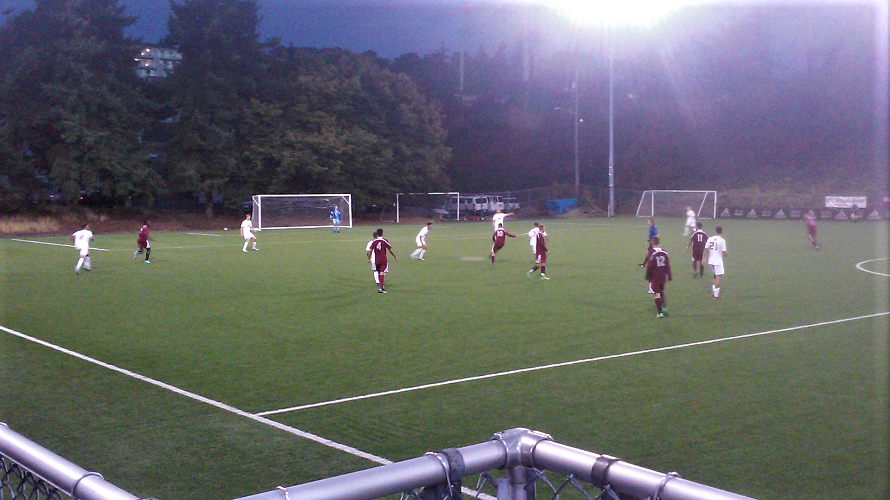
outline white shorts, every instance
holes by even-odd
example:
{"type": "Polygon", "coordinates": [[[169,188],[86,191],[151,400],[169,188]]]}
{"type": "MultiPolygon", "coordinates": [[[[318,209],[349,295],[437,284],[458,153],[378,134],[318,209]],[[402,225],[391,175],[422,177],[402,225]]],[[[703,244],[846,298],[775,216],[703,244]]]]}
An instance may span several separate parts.
{"type": "Polygon", "coordinates": [[[254,234],[253,233],[249,231],[245,231],[244,234],[244,239],[247,240],[255,238],[254,234]]]}
{"type": "Polygon", "coordinates": [[[425,239],[420,237],[416,237],[415,242],[416,240],[416,245],[419,247],[421,247],[425,245],[425,239]]]}
{"type": "Polygon", "coordinates": [[[85,257],[89,255],[89,249],[87,248],[81,248],[79,249],[78,249],[80,257],[85,257]]]}
{"type": "Polygon", "coordinates": [[[722,264],[720,265],[710,265],[712,272],[715,276],[722,276],[724,273],[724,268],[722,264]]]}

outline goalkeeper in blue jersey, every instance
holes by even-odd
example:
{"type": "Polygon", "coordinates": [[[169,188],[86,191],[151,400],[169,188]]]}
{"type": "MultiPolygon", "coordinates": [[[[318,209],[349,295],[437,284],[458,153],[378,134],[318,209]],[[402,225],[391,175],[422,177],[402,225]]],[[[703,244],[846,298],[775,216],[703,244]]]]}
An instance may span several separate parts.
{"type": "Polygon", "coordinates": [[[332,222],[333,226],[333,233],[340,233],[341,213],[338,205],[335,205],[333,209],[330,213],[330,218],[332,222]]]}

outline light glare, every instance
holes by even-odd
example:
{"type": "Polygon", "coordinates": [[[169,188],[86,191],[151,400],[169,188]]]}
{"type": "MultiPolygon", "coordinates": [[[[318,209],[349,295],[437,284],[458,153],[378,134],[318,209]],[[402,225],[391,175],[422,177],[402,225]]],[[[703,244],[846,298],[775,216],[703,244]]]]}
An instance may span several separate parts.
{"type": "Polygon", "coordinates": [[[618,1],[598,0],[579,1],[575,0],[559,0],[546,3],[560,12],[563,16],[580,24],[590,26],[650,26],[659,21],[672,11],[689,4],[689,0],[622,0],[618,1]]]}

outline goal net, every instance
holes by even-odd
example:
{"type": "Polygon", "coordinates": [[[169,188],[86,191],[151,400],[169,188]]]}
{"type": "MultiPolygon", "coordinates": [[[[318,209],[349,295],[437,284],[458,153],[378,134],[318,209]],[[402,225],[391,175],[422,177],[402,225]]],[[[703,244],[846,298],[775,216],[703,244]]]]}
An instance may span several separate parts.
{"type": "Polygon", "coordinates": [[[648,190],[643,192],[636,214],[637,217],[685,217],[688,206],[695,212],[698,219],[716,219],[717,213],[717,191],[667,190],[648,190]]]}
{"type": "Polygon", "coordinates": [[[261,229],[318,228],[325,227],[332,227],[331,211],[337,206],[341,213],[340,227],[353,227],[351,194],[291,194],[289,195],[253,195],[252,200],[252,219],[254,227],[261,229]]]}
{"type": "Polygon", "coordinates": [[[433,220],[454,219],[458,218],[458,210],[463,211],[457,201],[462,198],[458,192],[432,192],[428,193],[396,193],[396,222],[400,223],[402,218],[419,218],[433,220]]]}

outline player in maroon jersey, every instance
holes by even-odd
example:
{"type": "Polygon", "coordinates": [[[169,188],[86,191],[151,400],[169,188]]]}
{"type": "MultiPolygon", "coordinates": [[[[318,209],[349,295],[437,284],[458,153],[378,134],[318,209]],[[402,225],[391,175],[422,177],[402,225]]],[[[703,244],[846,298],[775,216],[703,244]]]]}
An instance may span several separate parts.
{"type": "Polygon", "coordinates": [[[506,237],[511,237],[515,238],[517,236],[510,233],[505,230],[502,223],[498,223],[497,230],[493,234],[492,239],[493,243],[492,248],[490,255],[491,263],[493,265],[495,261],[495,255],[500,249],[504,247],[506,237]]]}
{"type": "Polygon", "coordinates": [[[693,232],[687,245],[687,251],[689,251],[691,245],[692,251],[692,258],[693,278],[697,277],[702,278],[704,270],[703,263],[703,258],[705,245],[709,237],[702,229],[702,222],[697,222],[695,226],[695,231],[693,232]]]}
{"type": "Polygon", "coordinates": [[[539,231],[535,236],[536,238],[535,253],[536,251],[534,267],[526,274],[529,278],[536,270],[540,269],[541,273],[541,280],[549,280],[550,278],[546,276],[546,259],[548,251],[545,242],[545,236],[544,238],[545,231],[544,226],[542,223],[539,227],[539,231]]]}
{"type": "Polygon", "coordinates": [[[646,277],[649,281],[651,289],[655,292],[655,303],[657,310],[657,318],[664,318],[663,310],[666,304],[665,287],[666,282],[672,281],[672,276],[668,254],[660,246],[660,238],[656,236],[652,239],[653,252],[647,262],[646,273],[646,277]]]}
{"type": "Polygon", "coordinates": [[[817,224],[815,216],[812,211],[811,211],[804,215],[804,221],[807,228],[809,240],[816,250],[819,250],[819,246],[816,239],[817,230],[818,230],[817,224]]]}
{"type": "Polygon", "coordinates": [[[150,228],[149,221],[146,220],[141,228],[137,237],[137,249],[133,255],[133,259],[135,260],[137,256],[145,252],[145,257],[144,262],[150,265],[150,252],[151,254],[149,231],[150,228]]]}
{"type": "Polygon", "coordinates": [[[383,236],[383,228],[376,230],[376,237],[368,246],[367,252],[368,261],[372,267],[372,271],[376,273],[378,288],[378,293],[387,293],[384,286],[385,280],[385,275],[388,271],[388,262],[387,251],[391,254],[395,260],[399,260],[392,250],[391,244],[383,236]]]}

